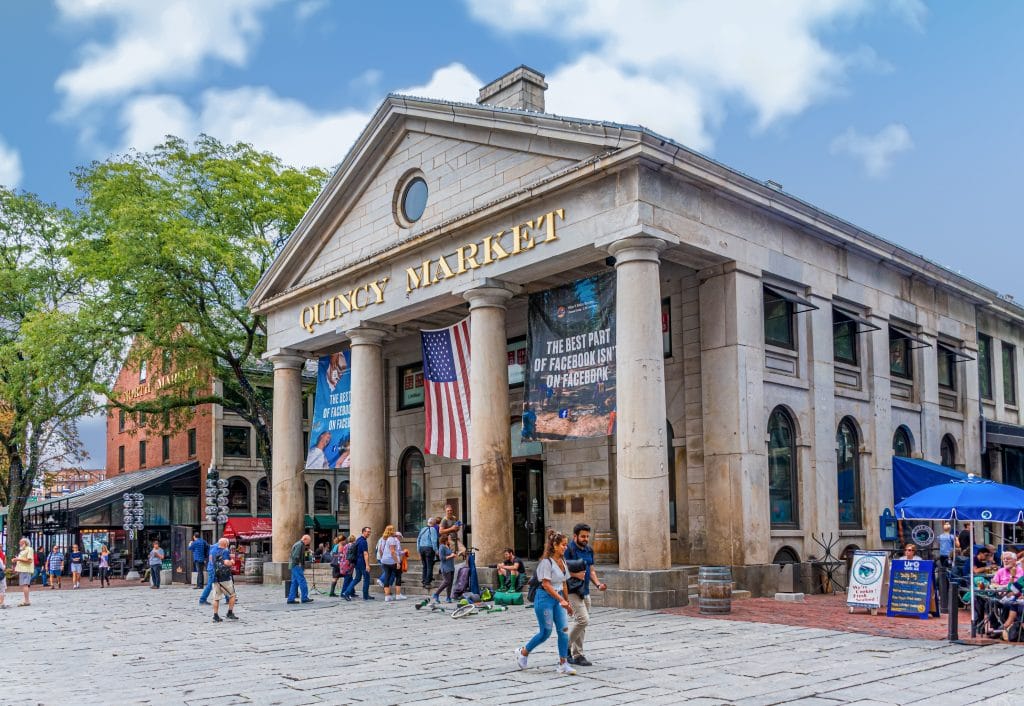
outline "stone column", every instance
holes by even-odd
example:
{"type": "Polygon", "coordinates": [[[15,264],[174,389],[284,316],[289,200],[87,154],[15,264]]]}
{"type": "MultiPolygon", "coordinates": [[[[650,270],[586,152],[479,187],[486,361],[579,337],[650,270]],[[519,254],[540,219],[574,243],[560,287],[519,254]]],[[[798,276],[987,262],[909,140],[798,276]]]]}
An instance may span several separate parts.
{"type": "MultiPolygon", "coordinates": [[[[819,308],[808,313],[811,328],[810,359],[813,403],[806,413],[811,424],[809,428],[801,425],[800,438],[812,440],[812,463],[798,467],[801,510],[803,514],[799,525],[808,532],[804,545],[805,556],[816,553],[819,549],[812,539],[812,535],[826,535],[837,530],[838,522],[836,455],[836,431],[837,427],[835,395],[836,367],[834,361],[834,333],[832,298],[813,293],[807,298],[819,308]]],[[[861,356],[866,355],[866,338],[858,335],[857,341],[861,356]]],[[[796,412],[802,423],[805,412],[799,408],[796,412]]]]}
{"type": "Polygon", "coordinates": [[[661,324],[660,253],[668,244],[661,239],[641,236],[613,242],[607,250],[616,258],[616,463],[619,568],[626,570],[649,570],[668,569],[671,565],[667,455],[666,405],[661,324]]]}
{"type": "Polygon", "coordinates": [[[274,365],[272,452],[272,517],[273,521],[272,562],[285,568],[276,567],[266,576],[271,579],[278,571],[283,576],[288,564],[290,547],[301,537],[304,527],[304,503],[305,499],[302,416],[302,395],[301,372],[306,360],[303,356],[286,352],[280,352],[269,356],[274,365]]]}
{"type": "Polygon", "coordinates": [[[357,535],[363,526],[371,527],[373,537],[379,537],[386,525],[394,522],[389,516],[387,500],[387,449],[385,431],[385,391],[383,369],[382,343],[389,333],[383,329],[365,326],[345,331],[351,343],[352,380],[351,385],[351,448],[349,465],[350,483],[350,531],[357,535]]]}
{"type": "Polygon", "coordinates": [[[513,544],[513,515],[511,465],[511,447],[506,344],[506,308],[514,288],[502,286],[498,283],[489,283],[462,293],[470,306],[470,398],[471,422],[469,438],[471,478],[471,544],[478,548],[478,565],[498,562],[504,548],[513,544]]]}
{"type": "Polygon", "coordinates": [[[964,420],[963,457],[965,461],[965,471],[981,474],[981,457],[987,450],[981,446],[981,413],[979,400],[978,355],[976,343],[962,345],[960,351],[972,359],[958,364],[958,382],[961,386],[961,410],[964,420]]]}
{"type": "MultiPolygon", "coordinates": [[[[895,431],[892,419],[892,392],[890,366],[889,331],[889,322],[887,318],[871,314],[867,319],[880,329],[870,333],[869,357],[869,387],[871,420],[857,419],[861,431],[860,442],[867,454],[860,454],[861,521],[866,535],[866,546],[873,549],[881,547],[879,515],[884,507],[892,508],[894,501],[892,474],[892,439],[895,431]]],[[[836,551],[842,551],[846,543],[842,541],[836,551]]],[[[834,441],[833,450],[837,448],[834,441]]]]}
{"type": "Polygon", "coordinates": [[[767,426],[764,392],[765,349],[763,331],[763,286],[760,270],[732,263],[702,271],[700,289],[701,365],[707,529],[707,547],[706,562],[733,566],[769,563],[770,511],[768,495],[767,426]]]}
{"type": "MultiPolygon", "coordinates": [[[[920,384],[921,427],[920,450],[926,460],[939,461],[942,432],[940,424],[939,402],[938,361],[937,337],[931,333],[921,332],[916,336],[932,346],[919,348],[915,351],[914,362],[920,372],[915,383],[920,384]]],[[[889,448],[891,453],[891,440],[896,428],[892,428],[889,433],[889,448]]]]}

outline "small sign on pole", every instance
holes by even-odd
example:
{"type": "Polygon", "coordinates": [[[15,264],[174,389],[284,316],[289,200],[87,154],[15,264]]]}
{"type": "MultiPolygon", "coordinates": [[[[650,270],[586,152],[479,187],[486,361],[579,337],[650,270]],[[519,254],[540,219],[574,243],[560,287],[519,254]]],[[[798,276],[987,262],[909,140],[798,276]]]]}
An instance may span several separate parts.
{"type": "Polygon", "coordinates": [[[876,615],[881,603],[881,596],[887,558],[887,551],[856,551],[853,557],[848,585],[847,605],[851,614],[855,608],[867,608],[872,615],[876,615]]]}
{"type": "Polygon", "coordinates": [[[933,562],[929,560],[893,560],[890,575],[889,601],[887,616],[907,616],[928,619],[933,587],[933,562]]]}

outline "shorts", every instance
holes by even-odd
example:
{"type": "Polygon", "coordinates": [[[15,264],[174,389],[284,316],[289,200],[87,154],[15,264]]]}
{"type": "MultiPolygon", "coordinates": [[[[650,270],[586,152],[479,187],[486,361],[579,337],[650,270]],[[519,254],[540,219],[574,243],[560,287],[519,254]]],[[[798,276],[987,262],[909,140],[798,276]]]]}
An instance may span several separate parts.
{"type": "Polygon", "coordinates": [[[332,566],[332,579],[340,579],[342,575],[340,566],[332,566]]]}
{"type": "Polygon", "coordinates": [[[213,590],[213,600],[219,600],[224,597],[232,598],[235,594],[235,587],[233,581],[228,581],[224,582],[215,582],[213,590]]]}
{"type": "Polygon", "coordinates": [[[7,583],[6,582],[6,577],[4,573],[0,571],[0,595],[6,594],[7,583]]]}
{"type": "Polygon", "coordinates": [[[30,572],[21,572],[18,574],[19,580],[19,586],[27,586],[31,584],[33,574],[30,572]]]}
{"type": "Polygon", "coordinates": [[[71,572],[73,573],[77,573],[81,574],[82,572],[82,564],[76,564],[72,563],[71,566],[71,572]]]}

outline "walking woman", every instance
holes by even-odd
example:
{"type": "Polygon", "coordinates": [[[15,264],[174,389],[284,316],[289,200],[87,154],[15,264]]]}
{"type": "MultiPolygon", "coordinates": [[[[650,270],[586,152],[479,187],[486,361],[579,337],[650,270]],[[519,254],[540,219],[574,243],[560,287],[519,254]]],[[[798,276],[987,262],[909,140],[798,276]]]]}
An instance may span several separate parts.
{"type": "Polygon", "coordinates": [[[29,587],[31,582],[33,570],[33,552],[28,540],[22,537],[19,541],[19,552],[15,561],[15,571],[18,575],[19,579],[19,585],[23,592],[23,600],[18,607],[30,606],[29,587]]]}
{"type": "Polygon", "coordinates": [[[348,601],[352,600],[349,590],[353,581],[353,574],[355,567],[355,557],[356,553],[355,548],[356,537],[350,534],[344,544],[340,547],[339,571],[342,578],[342,585],[340,593],[340,597],[348,601]]]}
{"type": "Polygon", "coordinates": [[[569,576],[565,562],[564,555],[568,542],[567,536],[558,532],[550,531],[547,537],[543,554],[536,570],[536,577],[540,584],[537,590],[534,605],[534,609],[539,628],[537,634],[523,647],[516,651],[517,666],[524,670],[527,666],[528,655],[549,638],[553,627],[557,630],[557,640],[559,660],[556,670],[558,674],[575,675],[576,671],[567,661],[569,644],[568,629],[568,616],[572,614],[572,608],[568,600],[566,585],[569,576]]]}
{"type": "MultiPolygon", "coordinates": [[[[381,565],[382,572],[381,581],[385,595],[385,602],[390,602],[394,600],[391,594],[391,588],[397,577],[397,568],[400,558],[401,545],[395,534],[395,529],[393,525],[387,525],[382,535],[378,559],[381,565]]],[[[399,594],[401,589],[396,589],[399,594]]]]}
{"type": "Polygon", "coordinates": [[[148,562],[150,571],[151,584],[151,589],[159,589],[160,585],[162,565],[166,553],[160,547],[159,541],[153,540],[152,549],[149,554],[148,562]]]}
{"type": "Polygon", "coordinates": [[[102,545],[100,550],[99,561],[99,572],[101,587],[110,587],[110,553],[108,548],[106,545],[102,545]],[[105,581],[106,586],[103,585],[105,581]]]}

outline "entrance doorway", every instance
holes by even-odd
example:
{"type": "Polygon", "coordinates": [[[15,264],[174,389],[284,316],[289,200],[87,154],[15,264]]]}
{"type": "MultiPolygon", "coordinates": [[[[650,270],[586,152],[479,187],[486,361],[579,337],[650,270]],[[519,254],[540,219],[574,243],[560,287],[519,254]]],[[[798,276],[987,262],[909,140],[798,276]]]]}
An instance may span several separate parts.
{"type": "MultiPolygon", "coordinates": [[[[545,535],[543,465],[542,460],[525,460],[512,463],[513,531],[513,547],[520,558],[538,559],[543,551],[545,535]]],[[[462,500],[463,540],[466,546],[472,546],[471,505],[472,492],[469,466],[462,466],[462,500]]]]}

